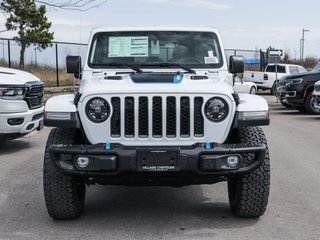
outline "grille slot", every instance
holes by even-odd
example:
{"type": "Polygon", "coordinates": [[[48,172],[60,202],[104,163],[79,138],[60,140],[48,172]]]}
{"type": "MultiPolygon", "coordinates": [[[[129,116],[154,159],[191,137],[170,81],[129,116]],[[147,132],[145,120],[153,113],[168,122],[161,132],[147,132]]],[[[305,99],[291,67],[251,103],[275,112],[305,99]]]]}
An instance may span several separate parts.
{"type": "Polygon", "coordinates": [[[190,137],[190,101],[189,97],[183,97],[181,98],[180,109],[180,135],[182,138],[186,138],[190,137]]]}
{"type": "Polygon", "coordinates": [[[35,109],[39,108],[43,106],[43,92],[44,94],[43,88],[44,90],[43,85],[41,85],[37,84],[39,85],[31,85],[28,89],[27,91],[24,99],[27,103],[29,108],[31,109],[35,109]]]}
{"type": "Polygon", "coordinates": [[[139,137],[142,138],[148,138],[149,134],[149,113],[149,109],[148,98],[146,97],[140,97],[139,100],[139,137]]]}
{"type": "Polygon", "coordinates": [[[133,138],[135,135],[135,123],[134,104],[134,98],[132,97],[126,97],[125,100],[125,137],[129,138],[133,138]]]}
{"type": "Polygon", "coordinates": [[[113,110],[113,114],[111,120],[111,126],[110,124],[111,130],[111,136],[115,138],[119,138],[121,135],[121,111],[120,106],[121,108],[120,98],[118,97],[113,97],[111,100],[111,102],[113,110]]]}
{"type": "Polygon", "coordinates": [[[176,136],[176,98],[174,97],[167,97],[167,101],[166,116],[166,120],[167,130],[166,134],[168,138],[175,138],[176,136]]]}
{"type": "Polygon", "coordinates": [[[202,113],[203,99],[202,97],[196,97],[194,100],[194,136],[197,137],[203,137],[204,135],[204,121],[202,113]]]}
{"type": "Polygon", "coordinates": [[[162,136],[162,98],[160,97],[154,97],[153,100],[153,111],[152,115],[153,127],[153,132],[152,134],[154,138],[161,138],[162,136]]]}

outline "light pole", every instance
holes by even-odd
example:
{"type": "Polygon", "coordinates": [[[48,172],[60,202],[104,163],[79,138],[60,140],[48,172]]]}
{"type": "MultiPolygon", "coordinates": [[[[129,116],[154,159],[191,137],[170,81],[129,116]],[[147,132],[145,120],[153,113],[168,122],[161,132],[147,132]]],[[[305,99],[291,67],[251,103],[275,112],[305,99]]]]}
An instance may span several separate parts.
{"type": "Polygon", "coordinates": [[[304,59],[304,50],[305,36],[305,32],[310,32],[310,30],[304,29],[302,29],[302,33],[301,46],[301,61],[305,60],[304,59]]]}

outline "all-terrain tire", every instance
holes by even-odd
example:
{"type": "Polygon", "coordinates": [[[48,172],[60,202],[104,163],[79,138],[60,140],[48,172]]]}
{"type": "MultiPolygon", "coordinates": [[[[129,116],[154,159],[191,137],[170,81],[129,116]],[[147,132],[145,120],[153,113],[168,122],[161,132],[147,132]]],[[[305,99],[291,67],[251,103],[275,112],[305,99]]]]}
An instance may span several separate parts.
{"type": "MultiPolygon", "coordinates": [[[[257,218],[261,216],[265,213],[268,202],[270,187],[270,162],[268,148],[266,139],[262,129],[259,127],[246,127],[238,130],[236,137],[238,143],[265,144],[267,149],[264,162],[258,169],[251,173],[235,177],[228,179],[228,185],[229,201],[231,209],[235,216],[247,218],[257,218]]],[[[254,154],[243,154],[242,157],[245,162],[250,162],[254,158],[254,154]]]]}
{"type": "Polygon", "coordinates": [[[308,94],[305,100],[305,108],[306,110],[309,114],[318,115],[320,114],[320,111],[316,109],[312,100],[312,92],[308,94]]]}
{"type": "Polygon", "coordinates": [[[77,218],[82,212],[84,208],[85,198],[85,185],[81,179],[73,176],[68,175],[58,169],[50,158],[49,151],[49,147],[53,144],[71,144],[75,142],[76,134],[76,129],[54,128],[51,132],[48,138],[44,158],[43,178],[45,202],[49,215],[54,219],[66,220],[77,218]]]}

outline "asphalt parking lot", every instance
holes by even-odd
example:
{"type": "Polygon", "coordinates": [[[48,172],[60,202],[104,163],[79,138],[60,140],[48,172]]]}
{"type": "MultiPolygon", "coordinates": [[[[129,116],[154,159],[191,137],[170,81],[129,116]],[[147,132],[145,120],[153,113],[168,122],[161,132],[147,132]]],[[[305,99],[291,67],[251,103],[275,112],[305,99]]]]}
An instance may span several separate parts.
{"type": "Polygon", "coordinates": [[[320,239],[320,159],[319,155],[320,137],[320,116],[312,116],[301,113],[295,110],[286,109],[275,103],[274,98],[266,97],[271,104],[271,125],[264,128],[269,144],[272,168],[272,180],[270,200],[266,214],[258,220],[240,219],[233,217],[229,209],[226,183],[178,188],[160,187],[156,188],[148,187],[144,188],[91,186],[87,191],[86,205],[84,213],[79,219],[72,221],[55,221],[49,218],[45,209],[42,187],[42,162],[45,142],[50,129],[47,128],[40,132],[8,143],[0,148],[0,239],[114,239],[291,239],[320,239]]]}

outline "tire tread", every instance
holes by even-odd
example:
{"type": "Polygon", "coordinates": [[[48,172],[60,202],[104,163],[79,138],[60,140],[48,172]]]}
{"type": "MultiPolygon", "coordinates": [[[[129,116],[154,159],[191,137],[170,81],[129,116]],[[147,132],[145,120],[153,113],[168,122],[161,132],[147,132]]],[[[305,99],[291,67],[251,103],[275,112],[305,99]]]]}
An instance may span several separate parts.
{"type": "MultiPolygon", "coordinates": [[[[264,144],[267,148],[265,159],[264,163],[258,169],[251,173],[240,176],[228,181],[229,195],[229,199],[231,208],[234,214],[239,217],[250,218],[256,218],[262,216],[265,212],[267,207],[270,189],[270,162],[268,148],[266,139],[262,129],[259,127],[248,127],[239,129],[238,134],[238,140],[242,143],[264,144]],[[235,195],[232,197],[230,196],[235,195]]],[[[244,154],[242,158],[246,161],[249,161],[253,159],[254,155],[252,154],[244,154]]]]}
{"type": "Polygon", "coordinates": [[[82,212],[84,207],[85,189],[85,185],[81,181],[81,180],[75,177],[67,175],[58,169],[51,160],[49,154],[49,147],[53,144],[72,144],[74,139],[75,134],[75,130],[71,129],[55,128],[51,132],[48,138],[44,158],[44,170],[43,175],[44,193],[46,205],[49,214],[52,218],[57,219],[74,219],[78,217],[82,212]]]}

